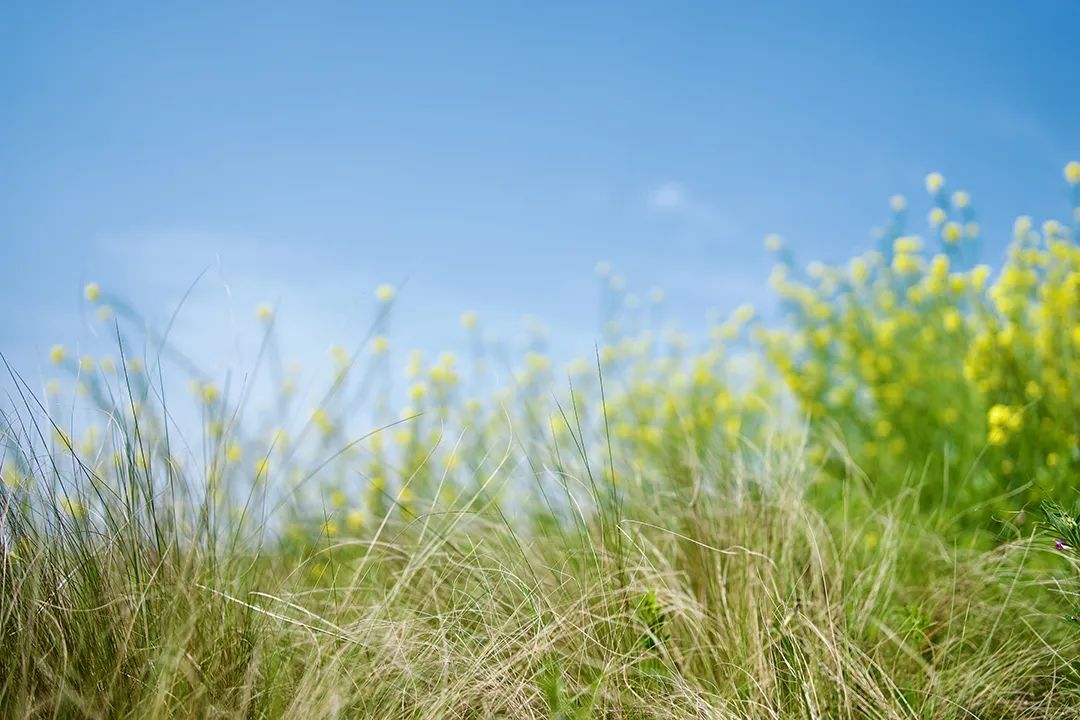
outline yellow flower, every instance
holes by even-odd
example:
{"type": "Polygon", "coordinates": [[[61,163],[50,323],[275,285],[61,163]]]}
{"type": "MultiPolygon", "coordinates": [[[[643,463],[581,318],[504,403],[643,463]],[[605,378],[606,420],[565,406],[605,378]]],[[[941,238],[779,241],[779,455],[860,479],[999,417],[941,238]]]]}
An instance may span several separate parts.
{"type": "Polygon", "coordinates": [[[378,286],[375,292],[376,299],[382,303],[389,303],[395,297],[395,290],[393,286],[388,284],[383,284],[378,286]]]}
{"type": "Polygon", "coordinates": [[[755,311],[752,305],[744,304],[736,308],[732,315],[732,317],[737,323],[744,324],[752,320],[755,314],[755,311]]]}
{"type": "Polygon", "coordinates": [[[1025,385],[1025,396],[1030,400],[1037,400],[1041,398],[1043,394],[1042,390],[1038,383],[1032,380],[1025,385]]]}
{"type": "Polygon", "coordinates": [[[966,208],[970,203],[970,197],[968,193],[962,190],[958,190],[952,194],[952,204],[958,208],[966,208]]]}
{"type": "Polygon", "coordinates": [[[853,281],[859,284],[865,283],[869,276],[869,270],[866,262],[856,257],[849,265],[849,273],[853,281]]]}
{"type": "Polygon", "coordinates": [[[339,508],[344,506],[347,500],[347,498],[344,492],[340,490],[333,490],[329,496],[330,503],[334,508],[339,508]]]}
{"type": "MultiPolygon", "coordinates": [[[[526,353],[526,365],[530,372],[535,373],[540,373],[544,372],[550,368],[550,358],[544,355],[533,352],[526,353]]],[[[450,364],[452,364],[452,359],[450,364]]]]}
{"type": "Polygon", "coordinates": [[[54,364],[60,364],[66,357],[66,350],[63,345],[56,344],[50,349],[49,356],[50,361],[54,364]]]}
{"type": "Polygon", "coordinates": [[[899,274],[912,274],[918,272],[921,266],[921,262],[918,256],[901,253],[896,255],[893,260],[892,266],[893,270],[899,274]]]}
{"type": "Polygon", "coordinates": [[[235,463],[240,461],[242,457],[242,452],[240,446],[234,442],[229,444],[226,450],[226,462],[235,463]]]}
{"type": "Polygon", "coordinates": [[[1015,238],[1022,238],[1027,235],[1033,227],[1033,223],[1030,216],[1018,216],[1014,222],[1014,226],[1013,230],[1015,238]]]}
{"type": "Polygon", "coordinates": [[[263,322],[269,322],[273,317],[273,309],[271,305],[267,303],[260,303],[256,308],[256,317],[263,322]]]}
{"type": "Polygon", "coordinates": [[[380,335],[373,338],[372,343],[372,352],[377,355],[385,354],[389,348],[390,343],[389,339],[385,336],[380,335]]]}
{"type": "Polygon", "coordinates": [[[907,202],[905,196],[896,193],[895,195],[891,196],[889,202],[891,209],[896,212],[901,212],[906,208],[907,202]]]}
{"type": "Polygon", "coordinates": [[[326,410],[317,407],[312,413],[311,419],[318,429],[325,434],[330,434],[333,429],[333,425],[326,410]]]}
{"type": "Polygon", "coordinates": [[[921,237],[914,235],[909,235],[898,238],[894,241],[893,248],[895,254],[914,254],[921,251],[923,243],[921,237]]]}
{"type": "Polygon", "coordinates": [[[938,227],[946,220],[947,216],[945,212],[942,208],[933,208],[928,215],[928,223],[933,227],[938,227]]]}
{"type": "Polygon", "coordinates": [[[931,265],[931,274],[939,279],[943,279],[948,273],[950,268],[950,264],[948,256],[942,254],[934,255],[931,265]]]}
{"type": "Polygon", "coordinates": [[[350,530],[357,531],[361,530],[365,525],[365,516],[363,512],[359,510],[351,510],[346,517],[346,523],[350,530]]]}
{"type": "Polygon", "coordinates": [[[269,472],[269,467],[270,467],[268,458],[263,457],[256,461],[254,468],[255,472],[256,480],[265,480],[269,472]]]}
{"type": "Polygon", "coordinates": [[[946,223],[942,232],[942,236],[946,243],[950,244],[954,244],[958,242],[962,235],[962,229],[959,223],[952,221],[946,223]]]}
{"type": "Polygon", "coordinates": [[[464,328],[468,330],[476,329],[478,322],[478,314],[474,311],[465,311],[461,317],[461,323],[464,328]]]}
{"type": "Polygon", "coordinates": [[[1080,161],[1076,161],[1075,160],[1067,163],[1064,169],[1064,175],[1067,182],[1072,185],[1080,184],[1080,161]]]}
{"type": "Polygon", "coordinates": [[[659,304],[663,302],[665,296],[663,289],[657,287],[653,287],[649,292],[649,297],[650,301],[654,304],[659,304]]]}
{"type": "Polygon", "coordinates": [[[774,233],[767,236],[766,237],[764,242],[766,250],[770,252],[776,253],[781,251],[783,247],[783,241],[780,235],[774,233]]]}
{"type": "Polygon", "coordinates": [[[340,345],[334,344],[330,346],[329,351],[330,356],[339,367],[345,367],[349,365],[351,361],[350,355],[346,349],[340,345]]]}
{"type": "Polygon", "coordinates": [[[111,319],[113,313],[111,308],[107,305],[100,305],[97,311],[96,315],[99,321],[105,322],[111,319]]]}
{"type": "Polygon", "coordinates": [[[971,281],[972,285],[975,289],[980,290],[984,287],[987,280],[990,274],[990,268],[986,265],[977,265],[971,272],[971,281]]]}
{"type": "Polygon", "coordinates": [[[875,434],[880,438],[888,437],[892,430],[892,425],[888,420],[882,419],[875,424],[875,434]]]}
{"type": "Polygon", "coordinates": [[[938,172],[932,172],[926,176],[925,181],[927,191],[931,194],[936,194],[942,189],[945,183],[945,178],[938,172]]]}
{"type": "Polygon", "coordinates": [[[956,331],[960,327],[962,320],[960,313],[956,310],[950,307],[943,315],[943,325],[946,330],[951,333],[956,331]]]}
{"type": "Polygon", "coordinates": [[[84,297],[91,302],[97,302],[101,296],[100,286],[95,282],[90,282],[84,286],[84,297]]]}
{"type": "Polygon", "coordinates": [[[1001,446],[1006,444],[1008,440],[1008,436],[1005,430],[999,427],[994,427],[989,431],[987,439],[988,444],[995,446],[1001,446]]]}
{"type": "Polygon", "coordinates": [[[220,397],[220,392],[217,387],[209,383],[205,383],[201,385],[200,391],[203,402],[209,405],[215,402],[220,397]]]}

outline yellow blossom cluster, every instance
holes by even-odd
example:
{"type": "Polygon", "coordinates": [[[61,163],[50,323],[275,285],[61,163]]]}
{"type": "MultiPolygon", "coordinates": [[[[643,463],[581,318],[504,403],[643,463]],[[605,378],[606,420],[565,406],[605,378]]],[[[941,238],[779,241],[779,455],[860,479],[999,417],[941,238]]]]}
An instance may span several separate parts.
{"type": "MultiPolygon", "coordinates": [[[[759,333],[763,352],[815,424],[817,443],[830,448],[840,440],[845,452],[879,484],[899,483],[912,468],[950,469],[955,476],[975,478],[960,487],[929,483],[926,492],[931,499],[963,502],[1026,488],[1013,499],[1018,506],[1067,481],[1067,470],[1077,468],[1080,425],[1080,307],[1080,251],[1068,226],[1052,219],[1037,227],[1027,216],[1017,219],[1005,264],[994,279],[988,266],[976,264],[979,236],[970,196],[961,190],[947,195],[945,179],[935,172],[925,180],[934,207],[930,214],[933,242],[905,232],[902,214],[907,204],[893,201],[894,221],[880,233],[880,249],[859,256],[845,266],[808,268],[805,279],[798,279],[787,262],[774,271],[772,284],[790,321],[786,327],[759,333]]],[[[838,466],[848,458],[833,457],[838,466]]]]}

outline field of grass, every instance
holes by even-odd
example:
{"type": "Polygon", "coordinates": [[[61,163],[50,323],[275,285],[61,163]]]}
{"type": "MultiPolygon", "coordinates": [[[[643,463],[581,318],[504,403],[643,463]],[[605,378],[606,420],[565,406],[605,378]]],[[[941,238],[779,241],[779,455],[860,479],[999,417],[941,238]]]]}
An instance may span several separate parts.
{"type": "Polygon", "coordinates": [[[557,367],[537,332],[519,356],[489,344],[474,313],[462,315],[468,353],[398,361],[389,326],[395,289],[379,287],[371,333],[331,352],[334,375],[319,392],[303,394],[276,337],[274,307],[256,308],[262,339],[257,362],[237,383],[207,376],[120,298],[90,283],[85,300],[116,342],[109,357],[51,349],[57,379],[38,389],[10,366],[0,452],[0,714],[6,717],[747,718],[1075,718],[1080,710],[1080,568],[1076,484],[1080,445],[1080,162],[1064,168],[1071,198],[1065,221],[1017,219],[1006,263],[997,271],[978,263],[980,230],[970,197],[928,175],[928,231],[916,236],[906,200],[896,196],[878,247],[838,268],[813,262],[802,271],[780,237],[765,239],[779,263],[770,282],[780,300],[781,316],[762,320],[746,305],[695,336],[664,325],[660,290],[640,300],[602,263],[602,339],[586,357],[557,367]],[[199,407],[198,428],[178,419],[180,405],[199,407]],[[179,377],[190,383],[193,398],[167,393],[179,377]]]}

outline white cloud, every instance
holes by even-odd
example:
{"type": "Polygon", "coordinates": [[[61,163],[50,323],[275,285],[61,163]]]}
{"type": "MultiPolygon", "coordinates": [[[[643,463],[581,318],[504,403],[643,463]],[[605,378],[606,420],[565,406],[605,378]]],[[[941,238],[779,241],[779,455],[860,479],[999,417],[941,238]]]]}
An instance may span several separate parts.
{"type": "Polygon", "coordinates": [[[654,187],[648,194],[647,200],[650,207],[656,211],[677,213],[685,211],[689,206],[689,200],[684,187],[678,183],[672,182],[665,182],[654,187]]]}
{"type": "Polygon", "coordinates": [[[727,237],[734,237],[738,232],[738,226],[728,214],[691,194],[683,184],[675,181],[665,181],[654,186],[646,194],[646,204],[651,211],[678,219],[693,229],[727,237]]]}

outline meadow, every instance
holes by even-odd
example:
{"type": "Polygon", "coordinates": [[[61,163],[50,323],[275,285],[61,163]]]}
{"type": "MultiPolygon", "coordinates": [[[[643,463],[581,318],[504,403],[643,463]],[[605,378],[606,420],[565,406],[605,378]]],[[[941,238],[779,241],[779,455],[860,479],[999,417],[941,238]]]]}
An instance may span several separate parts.
{"type": "Polygon", "coordinates": [[[596,346],[568,364],[550,356],[538,331],[519,354],[492,347],[475,312],[461,315],[467,353],[399,353],[389,323],[395,288],[375,288],[370,332],[330,350],[334,373],[317,392],[305,392],[275,332],[277,309],[267,303],[251,312],[261,338],[256,366],[228,378],[209,377],[112,290],[88,283],[84,301],[115,346],[111,355],[79,354],[58,343],[47,358],[55,378],[39,389],[9,364],[0,453],[0,712],[4,717],[729,718],[1076,718],[1080,707],[1080,503],[1076,493],[1080,440],[1080,162],[1063,169],[1071,200],[1063,220],[1016,219],[1004,264],[988,267],[972,198],[936,173],[926,176],[926,220],[897,195],[874,248],[842,265],[798,264],[795,250],[776,235],[764,240],[777,265],[769,282],[781,310],[768,318],[743,305],[696,335],[663,325],[661,290],[637,296],[606,263],[597,267],[604,309],[596,346]],[[196,428],[178,418],[180,406],[197,408],[196,428]],[[183,398],[170,391],[179,380],[191,389],[183,398]]]}

